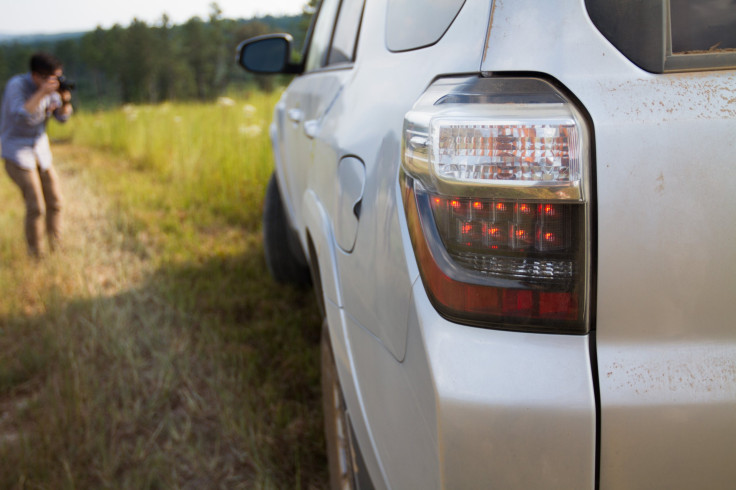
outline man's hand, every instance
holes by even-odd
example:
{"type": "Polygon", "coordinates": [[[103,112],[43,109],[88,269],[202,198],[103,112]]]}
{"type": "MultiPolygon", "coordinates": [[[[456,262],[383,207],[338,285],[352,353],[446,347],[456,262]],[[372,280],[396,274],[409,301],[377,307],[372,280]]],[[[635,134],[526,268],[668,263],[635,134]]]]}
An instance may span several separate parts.
{"type": "Polygon", "coordinates": [[[71,103],[72,96],[71,91],[66,90],[59,92],[62,101],[61,112],[61,116],[70,116],[73,110],[71,103]]]}
{"type": "Polygon", "coordinates": [[[57,91],[59,87],[59,81],[57,76],[49,76],[40,84],[39,89],[44,95],[48,95],[52,93],[57,91]]]}
{"type": "Polygon", "coordinates": [[[59,87],[59,82],[58,78],[63,72],[59,69],[56,73],[50,76],[45,76],[36,73],[32,73],[33,80],[37,87],[36,92],[28,99],[24,105],[25,110],[31,114],[37,111],[43,98],[57,91],[59,87]]]}

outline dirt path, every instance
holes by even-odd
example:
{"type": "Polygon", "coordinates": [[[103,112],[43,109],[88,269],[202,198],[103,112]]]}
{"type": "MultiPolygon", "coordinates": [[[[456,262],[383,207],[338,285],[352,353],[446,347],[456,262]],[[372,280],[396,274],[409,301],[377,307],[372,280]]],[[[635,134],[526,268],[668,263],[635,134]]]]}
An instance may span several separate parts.
{"type": "Polygon", "coordinates": [[[68,488],[248,488],[254,481],[251,458],[243,449],[247,445],[222,416],[228,394],[218,385],[223,379],[216,366],[201,355],[200,347],[190,334],[197,327],[164,301],[154,280],[156,262],[144,244],[120,230],[121,212],[113,208],[113,201],[97,192],[85,170],[85,159],[95,157],[84,150],[63,146],[54,149],[64,197],[64,250],[24,269],[24,315],[9,319],[28,345],[18,352],[33,351],[40,341],[44,347],[28,379],[0,398],[0,460],[0,488],[7,482],[19,487],[68,488]]]}
{"type": "MultiPolygon", "coordinates": [[[[48,257],[41,264],[27,264],[25,270],[19,272],[27,280],[17,286],[27,290],[21,297],[24,302],[21,310],[30,317],[42,317],[49,307],[47,300],[39,297],[38,286],[52,282],[62,296],[89,298],[113,297],[139,285],[152,265],[145,258],[145,254],[135,253],[124,246],[125,237],[115,231],[114,222],[107,200],[95,193],[89,182],[77,165],[72,166],[67,163],[72,157],[84,160],[85,153],[66,146],[56,148],[56,169],[60,177],[64,197],[63,218],[63,250],[58,254],[48,257]]],[[[17,423],[30,405],[38,401],[39,391],[43,389],[43,383],[36,378],[12,391],[12,396],[0,397],[0,446],[17,442],[23,430],[29,430],[27,426],[17,423]]],[[[19,199],[16,206],[22,207],[19,199]]]]}
{"type": "Polygon", "coordinates": [[[84,275],[90,294],[112,295],[139,285],[145,273],[150,271],[152,264],[144,258],[151,254],[144,249],[139,249],[136,254],[125,242],[131,240],[116,229],[114,213],[110,209],[110,201],[95,191],[88,176],[84,174],[85,158],[93,157],[87,152],[67,146],[56,147],[57,168],[60,174],[65,198],[64,217],[64,234],[66,246],[66,260],[79,262],[80,273],[84,275]],[[70,158],[74,158],[76,163],[72,166],[68,163],[70,158]]]}
{"type": "MultiPolygon", "coordinates": [[[[164,203],[157,209],[125,201],[136,198],[166,203],[167,182],[150,182],[156,175],[133,171],[127,162],[113,162],[102,152],[56,144],[53,150],[65,197],[64,222],[65,249],[37,264],[21,260],[25,252],[20,236],[0,236],[0,251],[17,263],[0,269],[0,291],[6,291],[9,309],[0,304],[0,488],[230,488],[325,488],[326,479],[318,369],[320,320],[311,291],[286,288],[267,280],[259,231],[251,226],[260,211],[256,202],[246,225],[222,220],[208,223],[164,203]],[[106,196],[96,182],[99,178],[122,193],[106,196]],[[141,181],[158,195],[142,194],[141,181]],[[3,289],[6,278],[13,287],[3,289]]],[[[19,212],[2,222],[21,228],[23,219],[19,212]]],[[[16,198],[15,190],[1,188],[2,194],[16,198]]]]}

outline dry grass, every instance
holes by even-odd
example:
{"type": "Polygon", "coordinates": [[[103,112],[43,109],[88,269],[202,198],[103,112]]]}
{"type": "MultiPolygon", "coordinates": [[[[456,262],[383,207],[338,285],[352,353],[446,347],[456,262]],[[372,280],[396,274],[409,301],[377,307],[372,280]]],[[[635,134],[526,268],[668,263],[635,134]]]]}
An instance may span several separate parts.
{"type": "MultiPolygon", "coordinates": [[[[141,159],[67,144],[54,147],[65,195],[66,250],[37,264],[26,258],[22,236],[22,202],[7,178],[0,178],[0,201],[7,203],[0,218],[0,320],[0,488],[323,488],[326,480],[319,396],[318,350],[319,318],[310,292],[277,286],[268,278],[262,255],[258,217],[268,168],[251,171],[250,193],[255,201],[241,215],[216,208],[204,209],[206,198],[183,203],[171,191],[171,169],[153,165],[141,166],[141,159]]],[[[247,165],[268,166],[261,160],[247,165]]]]}

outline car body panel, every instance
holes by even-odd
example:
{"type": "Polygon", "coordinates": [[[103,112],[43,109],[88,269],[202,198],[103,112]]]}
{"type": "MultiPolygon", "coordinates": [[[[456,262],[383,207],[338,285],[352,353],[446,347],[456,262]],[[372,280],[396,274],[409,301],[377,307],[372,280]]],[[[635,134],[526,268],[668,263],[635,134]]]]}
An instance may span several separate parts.
{"type": "Polygon", "coordinates": [[[315,192],[309,191],[303,195],[300,206],[303,223],[308,231],[309,246],[304,248],[306,256],[313,250],[315,257],[320,257],[317,263],[321,289],[324,301],[332,303],[339,307],[343,304],[341,292],[340,279],[337,274],[337,256],[339,252],[336,246],[333,230],[329,216],[325,208],[315,192]]]}
{"type": "MultiPolygon", "coordinates": [[[[366,176],[363,197],[371,206],[362,207],[355,245],[351,254],[338,254],[338,270],[343,284],[344,306],[357,323],[371,331],[398,360],[402,360],[406,346],[407,322],[411,284],[414,278],[410,277],[400,238],[399,215],[403,213],[403,207],[393,191],[397,181],[403,120],[404,115],[437,74],[433,53],[424,49],[401,53],[391,53],[386,49],[382,33],[377,31],[359,41],[357,58],[351,76],[330,108],[314,141],[314,165],[337,165],[339,158],[346,155],[356,156],[365,163],[366,176]],[[391,288],[374,288],[375,284],[392,284],[391,288]],[[364,97],[364,93],[379,93],[382,97],[364,97]],[[370,75],[391,72],[392,78],[370,75]],[[366,132],[366,121],[370,121],[370,132],[366,132]]],[[[436,46],[449,53],[467,49],[467,32],[474,32],[476,56],[450,57],[443,63],[449,72],[478,71],[487,27],[474,21],[478,15],[488,16],[490,5],[487,1],[467,2],[449,30],[436,46]]],[[[369,2],[364,11],[364,22],[382,26],[386,7],[385,2],[369,2]]],[[[325,200],[336,184],[334,180],[325,182],[319,193],[325,200]]],[[[305,79],[316,74],[304,74],[305,79]]]]}
{"type": "Polygon", "coordinates": [[[465,327],[449,322],[422,318],[430,305],[420,280],[414,288],[417,325],[423,337],[437,396],[441,464],[444,488],[592,488],[595,478],[595,402],[587,336],[575,336],[526,334],[465,327]]]}
{"type": "Polygon", "coordinates": [[[385,42],[387,0],[367,1],[355,63],[306,73],[296,78],[277,105],[272,133],[278,174],[290,220],[319,269],[331,343],[350,419],[375,488],[595,488],[598,475],[600,488],[727,488],[736,478],[736,467],[727,460],[736,450],[736,330],[729,311],[736,294],[736,194],[736,166],[731,164],[736,148],[736,74],[732,71],[655,75],[642,71],[615,49],[590,22],[583,0],[513,1],[468,0],[444,36],[432,47],[391,54],[385,42]],[[570,336],[497,331],[456,324],[441,317],[430,303],[422,283],[408,231],[398,182],[403,118],[427,87],[442,76],[481,75],[536,76],[557,84],[586,114],[593,129],[594,303],[590,335],[570,336]],[[365,171],[340,172],[340,161],[362,162],[365,171]],[[350,216],[358,187],[362,197],[360,213],[350,216]],[[303,111],[298,121],[289,119],[292,110],[303,111]]]}
{"type": "MultiPolygon", "coordinates": [[[[495,483],[545,485],[563,488],[592,486],[595,470],[595,404],[586,337],[530,336],[529,349],[502,356],[509,344],[498,342],[495,338],[515,339],[517,335],[463,327],[438,319],[421,287],[408,236],[397,182],[403,117],[436,75],[435,51],[387,52],[379,35],[360,44],[355,71],[394,74],[392,79],[357,74],[344,87],[328,113],[314,147],[325,146],[324,154],[336,159],[340,153],[359,156],[366,164],[364,200],[372,205],[362,209],[356,244],[351,254],[337,252],[337,265],[343,297],[344,340],[339,333],[333,338],[336,351],[350,351],[351,367],[337,366],[351,407],[361,407],[350,415],[359,441],[371,441],[386,482],[374,481],[377,487],[401,488],[482,487],[495,483]],[[548,363],[535,364],[546,376],[541,384],[519,389],[494,410],[468,395],[474,390],[487,391],[490,398],[501,395],[501,390],[530,375],[528,359],[548,358],[548,363]],[[461,344],[452,345],[448,338],[435,342],[431,350],[422,337],[429,328],[433,337],[447,329],[466,333],[461,344]],[[493,422],[511,413],[517,424],[496,445],[492,437],[498,429],[493,422]],[[537,449],[523,451],[515,430],[533,431],[537,449]],[[551,409],[549,418],[541,416],[541,405],[551,400],[568,407],[565,417],[551,409]],[[516,370],[516,379],[498,367],[515,363],[526,366],[526,370],[516,370]],[[422,294],[422,309],[430,309],[430,314],[420,314],[410,294],[422,294]],[[428,378],[427,354],[443,359],[429,367],[434,376],[428,378]],[[359,95],[373,92],[383,94],[376,100],[359,95]],[[469,378],[463,385],[461,373],[470,366],[469,378]],[[366,121],[372,121],[369,140],[364,130],[366,121]],[[503,443],[515,448],[513,454],[504,450],[503,443]],[[539,465],[540,470],[528,471],[528,464],[539,465]],[[462,344],[469,349],[455,358],[462,344]],[[444,376],[440,386],[432,386],[439,376],[444,376]],[[497,461],[490,472],[489,460],[497,461]],[[558,351],[560,342],[570,344],[558,351]],[[467,392],[454,392],[462,385],[467,392]]],[[[443,39],[434,47],[448,53],[458,52],[472,28],[478,43],[476,60],[447,57],[444,64],[448,73],[474,72],[480,65],[485,32],[475,20],[478,15],[488,16],[490,2],[468,2],[443,39]]],[[[379,1],[366,6],[366,18],[384,15],[379,1]]]]}
{"type": "Polygon", "coordinates": [[[601,412],[601,488],[691,488],[701,486],[703,474],[716,476],[711,488],[725,488],[736,479],[736,466],[727,463],[725,454],[736,454],[736,331],[732,317],[732,303],[736,295],[736,220],[732,219],[736,203],[736,168],[730,163],[736,150],[736,72],[720,71],[655,75],[640,70],[613,48],[587,19],[583,1],[543,2],[497,2],[483,69],[488,72],[533,70],[551,75],[571,91],[588,111],[594,127],[596,147],[598,250],[596,330],[601,412]],[[556,36],[546,36],[542,26],[562,26],[556,36]],[[514,49],[526,52],[524,57],[513,57],[514,49]]]}
{"type": "Polygon", "coordinates": [[[313,167],[314,140],[313,133],[318,131],[320,125],[346,80],[350,76],[350,72],[345,70],[330,70],[296,78],[283,95],[276,108],[274,118],[277,136],[275,150],[279,155],[275,165],[284,196],[285,206],[289,213],[292,225],[300,234],[301,242],[306,251],[306,240],[300,206],[301,196],[314,187],[310,184],[310,180],[320,176],[313,167]]]}

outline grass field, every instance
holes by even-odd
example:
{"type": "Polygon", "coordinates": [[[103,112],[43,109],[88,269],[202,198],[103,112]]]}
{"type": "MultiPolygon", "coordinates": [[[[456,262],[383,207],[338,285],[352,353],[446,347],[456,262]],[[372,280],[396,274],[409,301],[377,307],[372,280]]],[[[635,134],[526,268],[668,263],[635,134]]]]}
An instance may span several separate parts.
{"type": "Polygon", "coordinates": [[[102,113],[79,113],[65,126],[51,126],[54,153],[65,196],[65,250],[36,263],[27,258],[22,233],[23,210],[20,196],[7,177],[1,177],[0,250],[0,488],[86,489],[91,488],[324,488],[326,484],[319,388],[319,317],[311,292],[275,284],[269,277],[263,259],[260,224],[263,193],[272,167],[266,127],[278,95],[250,94],[216,103],[128,107],[102,113]]]}

